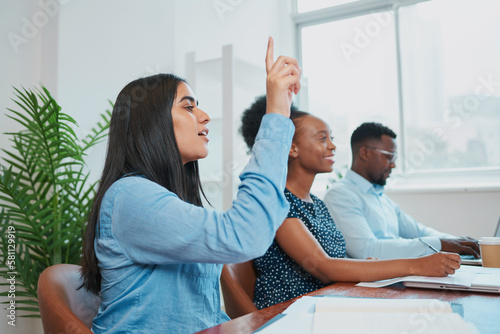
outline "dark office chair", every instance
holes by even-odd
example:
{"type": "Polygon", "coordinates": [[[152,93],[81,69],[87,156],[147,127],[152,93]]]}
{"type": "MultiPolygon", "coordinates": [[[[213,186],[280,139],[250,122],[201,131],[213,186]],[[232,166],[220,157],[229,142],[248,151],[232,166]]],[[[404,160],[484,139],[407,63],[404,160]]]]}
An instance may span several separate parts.
{"type": "Polygon", "coordinates": [[[257,310],[257,309],[253,302],[254,288],[256,280],[257,274],[252,261],[241,263],[224,265],[221,276],[221,286],[226,312],[231,319],[239,317],[257,310]]]}
{"type": "Polygon", "coordinates": [[[78,289],[82,282],[80,274],[80,266],[68,264],[60,264],[46,268],[39,277],[37,290],[39,307],[44,331],[45,334],[58,334],[63,333],[70,334],[92,334],[90,328],[92,324],[92,320],[97,313],[100,301],[99,297],[88,292],[84,288],[78,289]]]}

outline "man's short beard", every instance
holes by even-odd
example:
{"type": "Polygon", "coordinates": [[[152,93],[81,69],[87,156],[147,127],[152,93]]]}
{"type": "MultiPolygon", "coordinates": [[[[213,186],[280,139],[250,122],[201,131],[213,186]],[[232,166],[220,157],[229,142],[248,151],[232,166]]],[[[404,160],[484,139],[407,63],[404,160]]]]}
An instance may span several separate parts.
{"type": "Polygon", "coordinates": [[[387,179],[382,176],[374,182],[376,184],[381,186],[385,186],[386,185],[386,181],[387,179]]]}

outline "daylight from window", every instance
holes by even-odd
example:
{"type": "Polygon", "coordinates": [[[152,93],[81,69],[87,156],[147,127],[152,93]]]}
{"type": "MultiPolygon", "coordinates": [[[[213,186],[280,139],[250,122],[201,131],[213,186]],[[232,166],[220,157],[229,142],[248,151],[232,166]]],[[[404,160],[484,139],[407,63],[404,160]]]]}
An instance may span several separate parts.
{"type": "Polygon", "coordinates": [[[454,170],[467,171],[500,169],[500,55],[500,1],[444,0],[424,2],[398,8],[393,11],[369,13],[331,22],[306,26],[301,29],[301,55],[306,96],[301,97],[301,107],[326,120],[330,125],[338,147],[336,168],[341,170],[350,166],[351,157],[349,143],[350,133],[364,121],[377,121],[389,126],[398,134],[398,148],[397,173],[435,173],[454,170]],[[396,24],[395,12],[399,17],[399,25],[396,24]]]}

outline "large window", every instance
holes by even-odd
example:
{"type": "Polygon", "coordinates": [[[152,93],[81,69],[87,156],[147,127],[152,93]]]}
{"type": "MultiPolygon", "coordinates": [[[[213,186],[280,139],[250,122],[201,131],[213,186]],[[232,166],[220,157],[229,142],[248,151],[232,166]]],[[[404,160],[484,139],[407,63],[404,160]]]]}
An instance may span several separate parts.
{"type": "Polygon", "coordinates": [[[351,156],[349,144],[350,134],[363,121],[376,121],[387,125],[398,133],[398,151],[397,172],[400,181],[417,177],[437,177],[448,182],[487,183],[500,181],[500,60],[500,2],[493,0],[374,1],[372,6],[366,1],[340,1],[342,10],[334,11],[335,7],[307,14],[300,14],[301,3],[309,0],[297,0],[298,10],[297,19],[305,90],[301,93],[300,106],[327,121],[333,130],[337,146],[336,170],[342,170],[350,166],[351,156]]]}
{"type": "Polygon", "coordinates": [[[349,44],[352,38],[351,33],[367,26],[372,22],[377,22],[374,15],[366,15],[302,28],[302,58],[303,74],[306,89],[301,93],[303,98],[307,90],[307,101],[301,100],[301,106],[307,110],[325,120],[331,126],[337,147],[337,154],[336,165],[337,169],[345,169],[350,161],[350,132],[359,125],[361,121],[376,121],[384,123],[391,127],[396,131],[399,130],[396,61],[395,44],[393,30],[394,23],[390,15],[384,13],[375,15],[386,20],[385,27],[380,29],[377,43],[372,44],[367,40],[365,49],[358,53],[351,51],[349,44]]]}
{"type": "Polygon", "coordinates": [[[500,3],[494,0],[488,1],[483,0],[455,1],[434,1],[400,8],[400,29],[404,122],[407,155],[404,166],[407,171],[500,167],[500,49],[500,3]]]}

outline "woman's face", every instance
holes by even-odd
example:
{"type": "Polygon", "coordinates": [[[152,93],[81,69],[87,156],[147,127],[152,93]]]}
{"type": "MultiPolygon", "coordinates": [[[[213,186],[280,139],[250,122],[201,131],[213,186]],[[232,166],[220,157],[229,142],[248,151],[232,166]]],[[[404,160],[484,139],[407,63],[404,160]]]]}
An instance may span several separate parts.
{"type": "Polygon", "coordinates": [[[334,155],[336,147],[332,142],[331,131],[327,124],[319,118],[310,115],[300,118],[297,129],[297,135],[293,142],[290,154],[291,158],[295,159],[296,165],[312,174],[323,173],[328,173],[333,171],[334,155]]]}
{"type": "Polygon", "coordinates": [[[172,108],[172,116],[175,136],[183,163],[184,164],[188,162],[198,160],[206,157],[208,153],[208,149],[207,145],[209,140],[207,136],[209,131],[206,125],[211,119],[205,112],[198,108],[198,102],[191,88],[186,83],[182,82],[178,86],[176,96],[172,108]]]}

